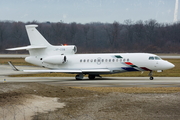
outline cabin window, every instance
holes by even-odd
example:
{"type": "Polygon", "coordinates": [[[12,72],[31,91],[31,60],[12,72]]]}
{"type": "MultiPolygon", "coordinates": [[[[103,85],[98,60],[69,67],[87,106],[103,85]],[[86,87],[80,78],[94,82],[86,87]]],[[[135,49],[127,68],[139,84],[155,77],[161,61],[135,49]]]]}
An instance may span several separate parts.
{"type": "Polygon", "coordinates": [[[85,62],[86,62],[85,58],[84,61],[85,62]]]}
{"type": "Polygon", "coordinates": [[[105,63],[106,62],[109,60],[105,59],[105,63]]]}
{"type": "Polygon", "coordinates": [[[127,59],[127,62],[129,62],[129,59],[127,59]]]}
{"type": "Polygon", "coordinates": [[[124,63],[126,59],[123,59],[123,61],[124,63]]]}
{"type": "Polygon", "coordinates": [[[89,59],[87,59],[87,62],[89,62],[89,59]]]}
{"type": "Polygon", "coordinates": [[[94,59],[94,62],[96,62],[96,59],[94,59]]]}
{"type": "Polygon", "coordinates": [[[80,62],[82,62],[82,59],[80,59],[80,62]]]}
{"type": "Polygon", "coordinates": [[[89,60],[92,62],[93,62],[93,59],[89,60]]]}
{"type": "Polygon", "coordinates": [[[149,60],[154,60],[154,57],[150,56],[152,57],[149,57],[149,60]]]}
{"type": "Polygon", "coordinates": [[[116,60],[112,59],[112,63],[113,62],[116,60]]]}
{"type": "Polygon", "coordinates": [[[109,59],[109,62],[111,62],[111,59],[109,59]]]}
{"type": "Polygon", "coordinates": [[[102,62],[104,62],[104,59],[102,59],[102,62]]]}
{"type": "Polygon", "coordinates": [[[116,59],[116,62],[118,62],[118,59],[116,59]]]}

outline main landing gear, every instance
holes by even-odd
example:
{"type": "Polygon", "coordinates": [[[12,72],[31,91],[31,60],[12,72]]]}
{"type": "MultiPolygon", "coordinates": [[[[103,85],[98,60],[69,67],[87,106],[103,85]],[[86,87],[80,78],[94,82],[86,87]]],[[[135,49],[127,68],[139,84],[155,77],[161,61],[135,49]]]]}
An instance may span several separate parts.
{"type": "Polygon", "coordinates": [[[90,75],[89,73],[88,78],[91,80],[93,80],[97,77],[101,78],[103,77],[98,74],[96,75],[90,75]]]}
{"type": "MultiPolygon", "coordinates": [[[[93,80],[97,77],[102,77],[99,75],[93,75],[89,74],[88,77],[90,80],[93,80]]],[[[75,79],[78,80],[82,80],[84,76],[83,74],[79,74],[75,76],[75,79]]]]}
{"type": "Polygon", "coordinates": [[[79,74],[75,76],[75,79],[78,80],[82,80],[84,76],[83,74],[79,74]]]}
{"type": "Polygon", "coordinates": [[[90,80],[94,80],[96,76],[94,75],[88,75],[88,77],[90,80]]]}
{"type": "Polygon", "coordinates": [[[153,72],[151,70],[149,74],[150,78],[148,79],[153,80],[154,79],[153,76],[153,72]]]}

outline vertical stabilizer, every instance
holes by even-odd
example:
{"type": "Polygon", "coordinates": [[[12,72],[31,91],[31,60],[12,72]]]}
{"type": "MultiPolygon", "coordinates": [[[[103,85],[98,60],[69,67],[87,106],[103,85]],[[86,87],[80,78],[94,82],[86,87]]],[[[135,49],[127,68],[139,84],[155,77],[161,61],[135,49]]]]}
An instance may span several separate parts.
{"type": "Polygon", "coordinates": [[[48,46],[46,47],[51,46],[48,42],[39,32],[39,31],[35,28],[39,26],[37,25],[26,25],[26,27],[25,25],[26,29],[29,39],[31,45],[34,46],[48,46]]]}

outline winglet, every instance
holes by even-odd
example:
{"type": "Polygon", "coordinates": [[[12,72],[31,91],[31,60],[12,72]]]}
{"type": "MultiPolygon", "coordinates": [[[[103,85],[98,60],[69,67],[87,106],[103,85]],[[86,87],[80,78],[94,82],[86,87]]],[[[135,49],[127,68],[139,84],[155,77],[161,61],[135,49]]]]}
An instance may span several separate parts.
{"type": "Polygon", "coordinates": [[[11,61],[8,61],[8,64],[11,66],[14,71],[19,71],[19,69],[18,69],[13,65],[11,61]]]}

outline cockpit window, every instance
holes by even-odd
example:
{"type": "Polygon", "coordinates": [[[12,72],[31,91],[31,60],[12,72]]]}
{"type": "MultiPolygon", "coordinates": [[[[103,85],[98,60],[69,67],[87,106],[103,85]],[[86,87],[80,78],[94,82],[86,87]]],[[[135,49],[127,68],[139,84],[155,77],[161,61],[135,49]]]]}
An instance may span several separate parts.
{"type": "Polygon", "coordinates": [[[160,60],[161,58],[157,56],[155,56],[155,60],[160,60]]]}
{"type": "Polygon", "coordinates": [[[154,60],[154,57],[150,56],[152,57],[149,57],[149,60],[154,60]]]}
{"type": "Polygon", "coordinates": [[[161,60],[161,58],[157,56],[153,57],[154,56],[150,56],[149,59],[150,60],[161,60]]]}

